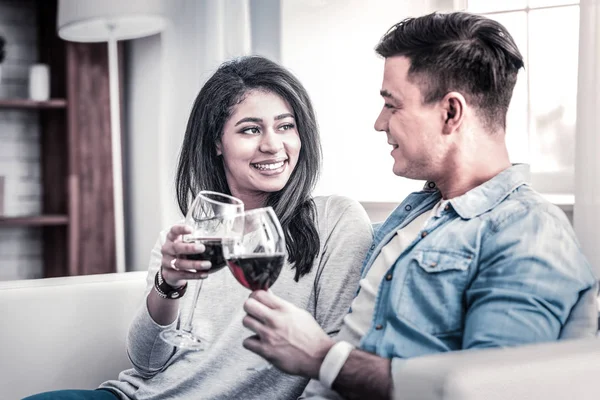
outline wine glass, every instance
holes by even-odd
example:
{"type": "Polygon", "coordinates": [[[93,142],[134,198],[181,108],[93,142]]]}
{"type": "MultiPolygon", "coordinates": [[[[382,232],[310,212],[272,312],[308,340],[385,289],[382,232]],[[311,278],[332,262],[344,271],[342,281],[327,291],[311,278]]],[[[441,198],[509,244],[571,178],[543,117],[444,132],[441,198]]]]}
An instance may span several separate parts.
{"type": "MultiPolygon", "coordinates": [[[[279,221],[272,207],[265,207],[244,212],[239,218],[242,231],[241,235],[223,245],[223,252],[229,268],[236,280],[243,286],[251,290],[268,290],[274,283],[280,274],[285,261],[285,238],[279,221]]],[[[261,365],[247,370],[259,371],[271,368],[271,364],[265,362],[261,365]]]]}
{"type": "MultiPolygon", "coordinates": [[[[192,233],[183,236],[183,241],[189,243],[203,244],[206,250],[202,253],[179,255],[181,259],[196,260],[207,260],[211,262],[211,267],[207,272],[211,274],[220,270],[226,266],[223,250],[223,244],[232,240],[237,236],[241,235],[243,226],[243,219],[238,218],[243,212],[244,206],[242,201],[232,196],[212,191],[200,191],[192,203],[186,216],[185,224],[192,228],[192,233]]],[[[205,346],[201,338],[196,336],[192,331],[193,318],[196,304],[202,288],[203,279],[198,280],[187,319],[181,328],[162,331],[160,337],[166,342],[176,347],[197,350],[203,350],[205,346]]]]}

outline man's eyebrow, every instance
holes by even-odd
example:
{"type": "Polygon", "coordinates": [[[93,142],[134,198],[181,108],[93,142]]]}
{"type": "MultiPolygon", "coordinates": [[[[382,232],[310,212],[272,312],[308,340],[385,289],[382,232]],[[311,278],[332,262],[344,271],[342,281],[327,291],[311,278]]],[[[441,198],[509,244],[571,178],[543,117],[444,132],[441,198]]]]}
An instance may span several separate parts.
{"type": "Polygon", "coordinates": [[[261,123],[264,121],[260,118],[250,117],[246,117],[241,119],[233,126],[237,126],[245,122],[261,123]]]}
{"type": "Polygon", "coordinates": [[[281,114],[275,117],[275,120],[280,120],[286,118],[293,118],[295,119],[294,115],[290,113],[283,113],[285,114],[281,114]]]}
{"type": "Polygon", "coordinates": [[[394,100],[395,100],[395,97],[388,91],[384,89],[380,90],[380,96],[387,98],[390,98],[394,100]]]}

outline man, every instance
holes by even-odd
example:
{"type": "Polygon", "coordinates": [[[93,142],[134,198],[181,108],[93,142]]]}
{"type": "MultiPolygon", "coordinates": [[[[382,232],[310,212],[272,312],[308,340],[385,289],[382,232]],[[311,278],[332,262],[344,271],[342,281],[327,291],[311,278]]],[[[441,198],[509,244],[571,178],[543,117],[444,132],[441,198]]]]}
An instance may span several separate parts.
{"type": "Polygon", "coordinates": [[[486,18],[461,12],[405,19],[386,33],[375,50],[386,59],[381,94],[385,104],[375,123],[375,130],[385,132],[392,148],[393,172],[399,176],[427,181],[423,191],[409,195],[375,233],[373,246],[367,255],[358,293],[335,341],[326,335],[309,315],[265,291],[254,292],[246,302],[244,325],[257,334],[245,340],[244,345],[286,372],[314,378],[304,394],[336,398],[330,387],[345,398],[389,398],[392,388],[392,377],[402,366],[404,359],[444,351],[509,346],[556,340],[579,296],[597,283],[565,215],[526,184],[518,166],[511,166],[505,143],[506,113],[523,59],[512,37],[501,24],[486,18]]]}

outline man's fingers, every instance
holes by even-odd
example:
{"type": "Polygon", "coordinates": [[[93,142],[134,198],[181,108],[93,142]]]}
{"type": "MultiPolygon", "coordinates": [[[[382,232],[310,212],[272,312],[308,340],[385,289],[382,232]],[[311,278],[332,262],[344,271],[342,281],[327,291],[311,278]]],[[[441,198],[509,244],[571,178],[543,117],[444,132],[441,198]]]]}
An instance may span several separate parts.
{"type": "Polygon", "coordinates": [[[261,303],[267,307],[273,309],[283,309],[288,303],[284,300],[275,295],[272,291],[256,290],[251,293],[249,297],[261,303]]]}
{"type": "Polygon", "coordinates": [[[191,233],[192,231],[191,227],[190,227],[186,225],[173,225],[167,234],[167,240],[173,242],[174,242],[182,235],[191,233]]]}
{"type": "Polygon", "coordinates": [[[268,330],[262,322],[253,317],[246,315],[242,321],[242,325],[256,334],[257,337],[261,338],[265,338],[267,335],[267,330],[268,330]]]}
{"type": "Polygon", "coordinates": [[[274,310],[273,310],[250,296],[245,302],[243,308],[246,313],[252,317],[266,324],[271,325],[273,321],[274,317],[274,310]]]}
{"type": "Polygon", "coordinates": [[[245,341],[242,342],[243,347],[251,351],[268,360],[266,352],[260,339],[257,335],[253,335],[243,340],[245,341]]]}

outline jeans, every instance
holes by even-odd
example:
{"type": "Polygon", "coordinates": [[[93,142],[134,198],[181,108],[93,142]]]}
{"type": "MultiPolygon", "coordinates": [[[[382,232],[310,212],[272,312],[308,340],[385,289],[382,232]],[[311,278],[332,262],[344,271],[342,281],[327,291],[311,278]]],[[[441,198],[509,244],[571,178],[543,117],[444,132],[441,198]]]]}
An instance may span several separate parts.
{"type": "Polygon", "coordinates": [[[110,391],[105,389],[99,389],[97,390],[63,390],[47,392],[42,393],[30,396],[21,400],[120,400],[117,396],[110,391]]]}

